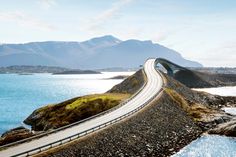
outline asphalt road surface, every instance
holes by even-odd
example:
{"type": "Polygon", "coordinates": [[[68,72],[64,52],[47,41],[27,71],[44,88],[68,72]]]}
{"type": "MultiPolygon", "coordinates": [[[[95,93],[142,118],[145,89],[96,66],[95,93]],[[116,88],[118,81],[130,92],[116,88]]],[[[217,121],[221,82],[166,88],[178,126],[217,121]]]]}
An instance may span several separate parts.
{"type": "Polygon", "coordinates": [[[51,143],[65,138],[76,134],[105,123],[115,119],[132,111],[137,108],[141,106],[146,102],[153,98],[161,89],[163,84],[163,82],[162,78],[160,74],[155,68],[155,59],[149,59],[145,62],[144,66],[144,70],[146,74],[147,78],[147,82],[142,91],[126,104],[115,110],[106,114],[89,120],[72,127],[57,132],[37,139],[35,139],[29,142],[20,144],[9,148],[0,152],[0,157],[4,157],[13,156],[15,155],[23,152],[32,150],[41,146],[44,146],[51,143]]]}

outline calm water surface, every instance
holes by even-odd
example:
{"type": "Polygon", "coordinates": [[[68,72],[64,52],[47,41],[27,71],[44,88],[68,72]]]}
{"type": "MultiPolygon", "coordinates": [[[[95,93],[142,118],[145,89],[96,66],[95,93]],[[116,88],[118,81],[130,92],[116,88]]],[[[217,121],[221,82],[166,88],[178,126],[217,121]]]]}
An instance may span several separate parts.
{"type": "Polygon", "coordinates": [[[115,85],[121,82],[123,80],[111,79],[105,79],[119,75],[130,75],[134,72],[104,72],[103,74],[79,75],[60,75],[42,74],[26,75],[8,74],[4,74],[0,75],[0,135],[5,131],[18,126],[21,125],[23,120],[36,109],[46,104],[51,104],[59,102],[78,96],[97,93],[102,93],[108,90],[115,85]]]}

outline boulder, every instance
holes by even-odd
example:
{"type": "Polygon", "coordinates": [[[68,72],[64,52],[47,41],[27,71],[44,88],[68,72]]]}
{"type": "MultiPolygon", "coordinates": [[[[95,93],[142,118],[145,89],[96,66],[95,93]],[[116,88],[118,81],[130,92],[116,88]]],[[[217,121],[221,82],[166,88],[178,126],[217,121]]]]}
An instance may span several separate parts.
{"type": "Polygon", "coordinates": [[[3,133],[0,139],[0,146],[11,143],[17,141],[33,136],[33,134],[30,130],[25,128],[26,127],[21,126],[16,128],[15,128],[5,132],[6,133],[3,133]]]}
{"type": "Polygon", "coordinates": [[[232,119],[231,121],[224,123],[220,124],[215,128],[208,131],[209,134],[216,134],[223,135],[227,136],[236,137],[236,118],[232,119]]]}

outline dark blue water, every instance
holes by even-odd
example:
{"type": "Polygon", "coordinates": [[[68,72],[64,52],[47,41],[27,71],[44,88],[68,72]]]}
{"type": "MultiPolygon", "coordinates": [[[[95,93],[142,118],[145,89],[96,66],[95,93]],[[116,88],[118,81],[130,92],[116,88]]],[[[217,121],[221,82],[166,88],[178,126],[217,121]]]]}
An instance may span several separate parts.
{"type": "MultiPolygon", "coordinates": [[[[58,75],[44,74],[26,75],[8,74],[4,74],[0,75],[0,134],[7,130],[21,125],[23,120],[36,109],[43,105],[56,103],[71,98],[78,96],[95,93],[101,93],[106,91],[116,84],[117,84],[123,80],[115,80],[103,79],[118,75],[121,73],[103,73],[105,74],[83,75],[58,75]]],[[[125,73],[126,75],[132,73],[125,73]]]]}

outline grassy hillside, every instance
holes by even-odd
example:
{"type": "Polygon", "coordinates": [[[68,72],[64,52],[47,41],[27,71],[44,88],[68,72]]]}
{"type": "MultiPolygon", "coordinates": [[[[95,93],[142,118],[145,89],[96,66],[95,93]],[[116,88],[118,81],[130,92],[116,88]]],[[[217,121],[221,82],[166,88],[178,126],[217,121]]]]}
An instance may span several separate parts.
{"type": "Polygon", "coordinates": [[[110,90],[106,93],[102,94],[89,95],[75,98],[56,104],[50,105],[45,106],[34,111],[24,122],[25,123],[32,126],[32,130],[39,131],[53,129],[57,128],[79,121],[97,114],[112,108],[119,104],[123,101],[127,99],[141,88],[144,83],[144,74],[142,70],[140,70],[137,72],[123,81],[123,82],[115,86],[110,90]]]}
{"type": "MultiPolygon", "coordinates": [[[[97,94],[78,97],[56,104],[47,105],[35,110],[24,122],[32,127],[34,131],[45,131],[61,127],[84,119],[90,117],[107,110],[111,109],[130,97],[134,93],[140,89],[144,83],[144,75],[141,69],[133,75],[130,76],[121,83],[112,88],[111,90],[103,94],[97,94]]],[[[33,134],[26,129],[20,130],[21,132],[16,127],[17,131],[14,129],[7,132],[0,139],[0,145],[5,144],[19,140],[29,136],[34,136],[35,134],[33,134]]],[[[36,132],[36,134],[39,133],[41,132],[36,132]]]]}
{"type": "Polygon", "coordinates": [[[130,94],[120,94],[116,93],[112,94],[111,93],[107,93],[105,94],[101,94],[91,95],[75,98],[58,104],[50,105],[45,106],[34,111],[24,122],[27,124],[32,126],[33,130],[39,131],[44,130],[53,129],[61,127],[75,122],[89,117],[97,114],[101,112],[109,109],[117,105],[126,99],[130,97],[130,94]]]}
{"type": "Polygon", "coordinates": [[[200,122],[208,120],[210,116],[215,114],[218,113],[217,111],[211,108],[207,107],[202,104],[198,103],[194,101],[190,102],[192,103],[187,102],[186,97],[178,93],[173,89],[169,88],[165,88],[164,90],[173,100],[177,104],[190,116],[197,122],[199,121],[200,122]]]}
{"type": "Polygon", "coordinates": [[[119,84],[115,86],[107,92],[110,93],[126,93],[133,94],[139,90],[143,85],[145,81],[144,73],[143,70],[140,70],[138,71],[133,75],[129,77],[119,84]]]}

